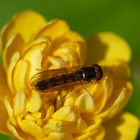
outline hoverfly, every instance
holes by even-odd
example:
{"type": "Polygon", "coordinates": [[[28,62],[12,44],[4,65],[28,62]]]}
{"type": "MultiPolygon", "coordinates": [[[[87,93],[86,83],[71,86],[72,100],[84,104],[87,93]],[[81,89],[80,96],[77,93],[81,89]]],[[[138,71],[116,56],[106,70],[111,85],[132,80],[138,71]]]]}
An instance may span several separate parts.
{"type": "Polygon", "coordinates": [[[101,67],[97,64],[93,64],[92,66],[79,66],[71,68],[57,69],[47,70],[36,74],[32,77],[30,81],[31,83],[32,88],[37,91],[42,92],[51,91],[55,91],[67,88],[67,87],[71,87],[75,85],[80,84],[86,83],[92,80],[94,80],[98,81],[102,79],[103,75],[103,71],[101,67]]]}

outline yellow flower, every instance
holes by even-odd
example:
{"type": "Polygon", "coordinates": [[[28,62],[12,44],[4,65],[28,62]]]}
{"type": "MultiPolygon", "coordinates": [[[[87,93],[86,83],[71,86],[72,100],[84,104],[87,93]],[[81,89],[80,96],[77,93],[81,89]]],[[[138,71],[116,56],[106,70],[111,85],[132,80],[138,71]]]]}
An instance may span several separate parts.
{"type": "Polygon", "coordinates": [[[131,140],[135,139],[139,128],[139,120],[130,113],[124,112],[119,113],[128,101],[132,91],[132,86],[129,81],[130,71],[128,65],[131,55],[128,45],[123,39],[111,33],[100,33],[85,42],[83,38],[76,33],[71,31],[67,25],[63,20],[55,20],[47,22],[41,15],[32,11],[26,11],[17,15],[1,30],[0,41],[0,49],[3,60],[3,65],[0,66],[0,104],[1,102],[0,111],[0,132],[6,134],[11,135],[20,140],[98,140],[105,139],[109,140],[114,139],[131,140]],[[63,67],[71,67],[84,64],[84,62],[86,51],[86,43],[89,51],[88,60],[89,63],[98,63],[104,67],[104,76],[101,81],[97,82],[92,81],[82,86],[80,85],[75,86],[71,89],[45,93],[39,93],[31,88],[30,83],[30,79],[34,74],[47,69],[57,69],[63,67]]]}

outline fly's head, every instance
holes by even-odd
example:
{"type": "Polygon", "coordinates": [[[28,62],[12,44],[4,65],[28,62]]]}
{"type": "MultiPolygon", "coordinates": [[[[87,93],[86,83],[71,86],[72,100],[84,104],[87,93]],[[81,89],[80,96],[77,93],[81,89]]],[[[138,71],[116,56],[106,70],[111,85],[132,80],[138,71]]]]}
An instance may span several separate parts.
{"type": "Polygon", "coordinates": [[[103,71],[101,67],[97,64],[93,64],[93,66],[96,76],[96,81],[98,81],[102,79],[103,75],[103,71]]]}

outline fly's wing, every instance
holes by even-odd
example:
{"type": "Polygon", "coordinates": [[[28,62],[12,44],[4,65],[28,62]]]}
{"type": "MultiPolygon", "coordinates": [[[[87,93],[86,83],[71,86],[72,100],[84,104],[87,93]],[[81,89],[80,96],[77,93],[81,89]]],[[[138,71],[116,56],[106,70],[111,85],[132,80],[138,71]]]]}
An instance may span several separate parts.
{"type": "Polygon", "coordinates": [[[43,88],[42,90],[38,90],[36,86],[39,82],[42,82],[43,84],[43,81],[49,81],[49,79],[54,78],[56,78],[57,81],[57,77],[59,77],[65,75],[71,74],[75,72],[83,66],[77,66],[75,67],[69,68],[57,69],[47,70],[36,74],[31,78],[30,82],[33,89],[39,91],[51,91],[60,90],[65,88],[70,87],[74,85],[80,83],[78,82],[72,81],[68,83],[64,81],[64,82],[60,84],[59,85],[59,82],[57,86],[50,86],[50,88],[45,88],[47,89],[43,88]]]}

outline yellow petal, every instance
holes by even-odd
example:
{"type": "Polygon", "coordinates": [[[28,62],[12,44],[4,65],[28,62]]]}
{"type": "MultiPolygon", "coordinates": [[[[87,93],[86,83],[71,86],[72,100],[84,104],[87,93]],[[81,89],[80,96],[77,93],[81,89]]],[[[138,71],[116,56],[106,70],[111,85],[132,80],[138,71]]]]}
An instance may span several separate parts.
{"type": "Polygon", "coordinates": [[[119,87],[117,87],[117,88],[112,91],[114,91],[111,96],[109,100],[108,100],[106,105],[103,110],[101,114],[100,113],[101,117],[102,117],[106,119],[109,119],[114,117],[126,104],[127,103],[132,91],[132,86],[130,82],[127,82],[125,86],[119,87]]]}
{"type": "Polygon", "coordinates": [[[42,120],[40,120],[42,115],[41,112],[32,112],[34,113],[28,112],[30,113],[26,114],[24,118],[26,119],[24,120],[30,120],[36,122],[37,124],[41,124],[37,122],[39,122],[42,120]]]}
{"type": "Polygon", "coordinates": [[[23,58],[24,59],[30,63],[30,71],[28,79],[29,77],[29,79],[35,74],[39,72],[39,69],[43,68],[41,66],[42,56],[43,58],[42,52],[45,48],[46,46],[46,42],[43,42],[48,40],[41,40],[43,39],[39,40],[36,42],[36,41],[31,44],[32,48],[33,49],[29,49],[25,54],[23,58]]]}
{"type": "Polygon", "coordinates": [[[79,62],[84,62],[87,54],[87,50],[86,45],[84,38],[83,38],[78,34],[75,32],[70,31],[66,33],[65,33],[63,37],[61,38],[66,41],[67,39],[67,41],[75,44],[75,50],[78,55],[78,57],[82,60],[79,62]]]}
{"type": "Polygon", "coordinates": [[[89,113],[87,112],[92,113],[94,112],[95,105],[94,101],[92,97],[89,93],[85,92],[86,93],[81,94],[76,100],[75,104],[79,110],[80,112],[85,113],[89,113]]]}
{"type": "Polygon", "coordinates": [[[29,49],[35,49],[33,48],[39,47],[43,53],[45,47],[47,52],[49,51],[47,50],[51,48],[49,48],[52,42],[51,41],[49,37],[45,36],[41,36],[39,37],[35,40],[33,41],[29,44],[23,48],[22,54],[24,55],[29,51],[31,50],[29,49]]]}
{"type": "Polygon", "coordinates": [[[133,115],[129,113],[125,112],[126,113],[121,113],[113,119],[106,122],[104,124],[105,132],[106,130],[105,140],[112,140],[113,137],[113,140],[135,140],[139,130],[140,124],[140,122],[138,118],[137,118],[133,115]]]}
{"type": "Polygon", "coordinates": [[[6,74],[2,65],[0,65],[0,100],[3,100],[5,98],[3,97],[10,94],[10,92],[7,82],[6,78],[6,74]]]}
{"type": "Polygon", "coordinates": [[[4,26],[0,31],[0,57],[2,57],[3,50],[5,47],[4,42],[1,40],[4,40],[4,37],[2,37],[5,31],[8,26],[8,24],[4,25],[4,26]]]}
{"type": "Polygon", "coordinates": [[[67,133],[64,133],[60,132],[62,133],[54,132],[52,133],[46,138],[42,140],[71,140],[72,138],[72,136],[71,135],[67,133]]]}
{"type": "Polygon", "coordinates": [[[47,62],[48,60],[52,65],[53,66],[48,68],[52,68],[51,69],[53,68],[54,69],[60,68],[66,66],[66,64],[62,59],[58,57],[53,57],[55,56],[51,57],[53,56],[48,56],[47,62]]]}
{"type": "MultiPolygon", "coordinates": [[[[79,44],[83,47],[85,47],[86,44],[85,43],[84,37],[83,39],[82,36],[81,37],[78,33],[70,31],[66,33],[65,32],[63,39],[69,41],[74,42],[79,44]]],[[[86,49],[87,48],[82,48],[85,49],[86,49]]],[[[87,50],[83,50],[85,51],[87,50]]],[[[85,53],[86,52],[84,52],[84,53],[85,53]]]]}
{"type": "Polygon", "coordinates": [[[76,119],[76,114],[70,106],[64,106],[62,107],[58,110],[52,115],[52,118],[56,120],[60,120],[71,121],[75,121],[76,119]]]}
{"type": "Polygon", "coordinates": [[[100,128],[97,128],[94,130],[89,131],[85,133],[84,133],[76,138],[76,140],[103,140],[105,134],[104,129],[103,127],[98,127],[100,128]]]}
{"type": "Polygon", "coordinates": [[[6,25],[2,31],[0,38],[0,41],[2,45],[1,45],[3,50],[3,47],[4,49],[6,43],[9,39],[12,36],[16,34],[20,34],[26,43],[27,43],[34,38],[34,37],[38,31],[44,24],[45,22],[46,24],[46,20],[39,14],[33,11],[24,11],[24,12],[17,14],[19,15],[14,16],[14,17],[11,22],[6,25]]]}
{"type": "Polygon", "coordinates": [[[96,133],[97,134],[95,134],[91,137],[92,139],[91,140],[93,139],[98,140],[104,140],[105,132],[105,131],[103,127],[99,127],[96,133]]]}
{"type": "Polygon", "coordinates": [[[15,116],[19,115],[24,111],[25,107],[25,94],[23,90],[22,90],[18,92],[13,100],[14,100],[14,114],[15,116]]]}
{"type": "Polygon", "coordinates": [[[10,121],[8,121],[7,124],[8,129],[11,131],[14,136],[15,137],[20,140],[24,140],[19,134],[17,129],[11,124],[10,125],[10,121]]]}
{"type": "Polygon", "coordinates": [[[59,45],[58,46],[54,51],[53,54],[53,58],[54,56],[57,58],[61,57],[60,58],[65,62],[65,66],[66,68],[66,64],[70,67],[80,65],[82,65],[84,62],[84,57],[86,53],[84,50],[84,48],[77,43],[71,42],[66,42],[64,43],[63,43],[59,45]]]}
{"type": "Polygon", "coordinates": [[[58,121],[53,119],[50,119],[47,124],[43,127],[43,132],[48,135],[50,133],[54,131],[56,132],[60,132],[62,129],[63,128],[62,121],[58,121]]]}
{"type": "Polygon", "coordinates": [[[102,60],[104,61],[100,61],[99,64],[105,67],[102,69],[104,70],[104,74],[106,73],[110,74],[110,76],[114,77],[115,80],[119,79],[120,80],[126,80],[130,77],[131,71],[130,73],[130,69],[128,65],[128,64],[125,63],[125,62],[113,60],[108,61],[106,60],[102,60]]]}
{"type": "Polygon", "coordinates": [[[27,81],[26,80],[26,76],[28,64],[26,61],[21,59],[21,60],[18,61],[15,67],[13,75],[13,83],[14,87],[17,92],[21,89],[25,89],[25,84],[27,81]]]}
{"type": "Polygon", "coordinates": [[[5,107],[7,111],[9,117],[9,121],[12,122],[10,123],[16,126],[17,124],[16,119],[14,115],[14,111],[7,97],[5,97],[4,101],[5,107]]]}
{"type": "Polygon", "coordinates": [[[55,109],[54,106],[50,106],[47,111],[46,115],[46,119],[50,119],[52,117],[52,113],[53,114],[55,109]]]}
{"type": "Polygon", "coordinates": [[[37,138],[41,138],[40,139],[44,137],[43,131],[42,130],[37,124],[30,120],[23,120],[19,121],[19,124],[23,131],[37,138]]]}
{"type": "Polygon", "coordinates": [[[14,90],[13,79],[13,75],[14,69],[20,57],[20,56],[19,52],[15,52],[12,57],[10,63],[9,67],[8,68],[7,75],[8,85],[12,93],[15,94],[14,90]]]}
{"type": "Polygon", "coordinates": [[[27,115],[23,118],[26,120],[30,120],[36,122],[36,119],[31,115],[33,114],[30,113],[26,114],[27,115]]]}
{"type": "Polygon", "coordinates": [[[30,112],[36,112],[40,109],[41,105],[41,100],[40,96],[38,92],[33,92],[28,102],[27,106],[27,110],[30,112]]]}
{"type": "MultiPolygon", "coordinates": [[[[86,130],[84,130],[84,133],[91,132],[93,133],[93,132],[95,133],[97,129],[99,128],[100,125],[100,126],[102,121],[101,118],[94,118],[94,123],[92,122],[92,124],[91,125],[89,125],[89,127],[86,130]]],[[[89,118],[90,119],[90,118],[89,118]]],[[[93,120],[92,121],[93,121],[93,120]]]]}
{"type": "Polygon", "coordinates": [[[84,120],[84,119],[81,118],[83,117],[80,117],[77,122],[77,126],[76,124],[77,128],[77,132],[81,132],[86,129],[87,129],[88,125],[84,120]]]}
{"type": "Polygon", "coordinates": [[[0,113],[1,111],[0,116],[0,133],[7,134],[9,134],[9,130],[8,130],[6,125],[9,117],[8,116],[6,109],[3,103],[3,102],[0,101],[0,113]]]}
{"type": "Polygon", "coordinates": [[[113,88],[113,80],[108,76],[104,76],[104,77],[101,83],[97,84],[99,83],[96,83],[97,87],[96,85],[96,90],[93,92],[97,92],[93,95],[93,97],[95,101],[95,109],[94,113],[97,114],[102,111],[102,110],[106,104],[108,100],[111,95],[113,88]]]}
{"type": "Polygon", "coordinates": [[[53,132],[57,132],[55,131],[60,132],[75,133],[77,132],[77,123],[76,122],[62,121],[61,121],[50,119],[49,121],[43,128],[44,133],[49,134],[53,132]]]}
{"type": "Polygon", "coordinates": [[[62,36],[62,35],[68,31],[69,31],[69,28],[65,22],[66,21],[60,20],[55,20],[48,22],[45,27],[42,28],[37,35],[37,37],[40,36],[44,36],[42,35],[50,37],[52,41],[53,41],[58,38],[62,36]]]}
{"type": "Polygon", "coordinates": [[[54,69],[62,67],[68,67],[77,66],[79,64],[83,64],[84,60],[84,56],[83,58],[82,54],[85,55],[85,50],[84,39],[83,42],[81,38],[81,40],[79,39],[78,41],[78,36],[76,41],[76,38],[74,43],[74,39],[70,36],[73,36],[74,32],[73,34],[69,34],[67,38],[66,38],[64,33],[64,36],[58,38],[57,41],[51,42],[51,41],[48,37],[48,43],[47,48],[43,54],[43,58],[42,65],[44,69],[48,68],[48,69],[54,69]],[[49,66],[49,68],[47,67],[49,66]]]}
{"type": "Polygon", "coordinates": [[[88,132],[86,133],[85,133],[77,137],[76,140],[85,140],[90,139],[91,135],[92,137],[92,132],[88,132]]]}
{"type": "Polygon", "coordinates": [[[127,62],[129,62],[131,58],[131,53],[130,48],[126,41],[124,40],[120,37],[119,36],[109,32],[101,32],[103,33],[99,33],[92,37],[91,39],[87,40],[88,48],[88,53],[89,51],[88,57],[88,61],[86,62],[95,63],[96,63],[104,59],[107,60],[111,60],[116,59],[114,60],[119,60],[127,62]]]}
{"type": "Polygon", "coordinates": [[[17,35],[12,36],[8,41],[6,44],[3,54],[3,56],[4,64],[6,71],[9,65],[10,61],[10,60],[14,53],[15,52],[17,51],[20,52],[21,55],[21,52],[24,46],[24,41],[20,35],[19,34],[15,34],[17,35]]]}

